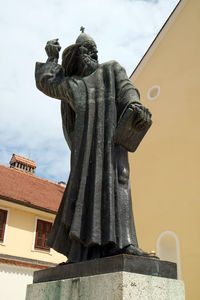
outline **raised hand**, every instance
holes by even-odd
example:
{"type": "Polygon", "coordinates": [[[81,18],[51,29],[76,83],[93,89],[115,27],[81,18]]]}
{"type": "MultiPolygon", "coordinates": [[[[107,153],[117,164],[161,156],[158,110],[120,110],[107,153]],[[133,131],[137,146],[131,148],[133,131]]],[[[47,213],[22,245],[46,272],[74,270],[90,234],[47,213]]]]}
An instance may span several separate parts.
{"type": "Polygon", "coordinates": [[[58,39],[55,39],[48,41],[46,45],[45,50],[47,54],[48,58],[54,58],[58,59],[59,57],[59,52],[61,49],[61,47],[58,41],[58,39]]]}

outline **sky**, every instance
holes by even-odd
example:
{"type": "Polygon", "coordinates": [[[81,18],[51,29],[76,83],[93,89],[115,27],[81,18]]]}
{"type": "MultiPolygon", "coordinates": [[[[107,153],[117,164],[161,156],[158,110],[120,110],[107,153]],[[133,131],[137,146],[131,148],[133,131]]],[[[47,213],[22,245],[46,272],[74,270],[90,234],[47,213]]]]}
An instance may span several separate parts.
{"type": "Polygon", "coordinates": [[[62,181],[67,181],[70,170],[70,152],[63,136],[60,111],[60,101],[44,95],[35,87],[34,70],[36,61],[46,62],[46,54],[44,48],[48,40],[58,38],[62,47],[61,52],[68,46],[74,43],[80,32],[80,27],[84,25],[86,33],[93,37],[97,44],[99,61],[101,63],[111,60],[117,60],[126,70],[129,77],[168,17],[179,1],[175,0],[78,0],[71,1],[67,0],[8,0],[1,3],[0,18],[1,51],[0,60],[1,71],[0,90],[0,164],[7,166],[13,153],[26,157],[35,161],[37,165],[36,175],[55,182],[62,181]]]}

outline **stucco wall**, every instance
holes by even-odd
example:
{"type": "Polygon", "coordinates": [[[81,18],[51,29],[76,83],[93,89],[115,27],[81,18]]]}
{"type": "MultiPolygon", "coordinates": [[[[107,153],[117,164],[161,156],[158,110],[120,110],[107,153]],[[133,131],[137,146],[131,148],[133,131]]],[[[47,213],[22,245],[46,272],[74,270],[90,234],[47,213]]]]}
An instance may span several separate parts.
{"type": "Polygon", "coordinates": [[[13,300],[11,299],[20,300],[25,300],[26,290],[26,288],[27,284],[31,284],[32,282],[34,269],[19,267],[2,264],[0,264],[0,279],[1,277],[0,283],[1,299],[4,300],[13,300]]]}
{"type": "Polygon", "coordinates": [[[55,263],[66,261],[66,258],[62,255],[53,250],[49,252],[36,249],[34,249],[34,233],[35,227],[36,217],[52,222],[54,221],[55,215],[30,208],[20,205],[9,202],[8,201],[0,200],[0,207],[5,208],[9,208],[9,213],[6,234],[5,238],[6,238],[5,244],[0,244],[0,253],[9,255],[16,256],[55,263]]]}
{"type": "Polygon", "coordinates": [[[200,174],[200,136],[199,132],[200,124],[199,112],[200,108],[199,96],[200,92],[200,61],[199,57],[200,41],[200,1],[196,0],[184,1],[185,5],[153,53],[137,75],[136,79],[132,75],[132,80],[141,93],[141,102],[150,109],[153,115],[153,125],[135,154],[130,156],[132,191],[136,222],[136,227],[140,246],[148,251],[155,250],[158,236],[163,232],[167,230],[174,232],[179,238],[182,275],[186,285],[186,299],[199,300],[198,276],[200,264],[199,250],[200,246],[200,220],[199,216],[200,208],[200,186],[199,182],[200,174]],[[157,84],[160,88],[160,95],[152,101],[147,98],[148,89],[157,84]]]}

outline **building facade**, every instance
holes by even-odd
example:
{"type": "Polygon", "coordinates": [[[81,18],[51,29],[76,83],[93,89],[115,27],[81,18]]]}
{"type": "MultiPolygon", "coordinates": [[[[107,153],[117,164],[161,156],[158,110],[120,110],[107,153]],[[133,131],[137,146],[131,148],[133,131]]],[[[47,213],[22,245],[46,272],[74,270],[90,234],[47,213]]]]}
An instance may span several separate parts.
{"type": "Polygon", "coordinates": [[[199,300],[199,289],[198,276],[200,265],[200,242],[199,238],[200,224],[200,203],[199,199],[200,191],[199,179],[200,175],[200,137],[199,133],[200,123],[199,113],[200,109],[199,97],[200,93],[200,61],[199,57],[200,41],[200,0],[181,0],[131,76],[131,80],[140,91],[142,103],[150,109],[152,113],[153,125],[135,153],[130,155],[131,175],[133,198],[133,204],[140,247],[148,251],[155,250],[159,258],[178,262],[178,276],[184,280],[186,291],[186,299],[199,300]]]}
{"type": "Polygon", "coordinates": [[[33,282],[33,271],[53,266],[66,260],[67,258],[51,249],[46,246],[46,241],[49,233],[62,197],[65,187],[62,185],[51,182],[35,176],[35,170],[36,166],[34,162],[25,158],[14,154],[10,162],[10,168],[0,165],[0,278],[1,299],[8,300],[13,299],[20,300],[25,299],[26,285],[33,282]]]}

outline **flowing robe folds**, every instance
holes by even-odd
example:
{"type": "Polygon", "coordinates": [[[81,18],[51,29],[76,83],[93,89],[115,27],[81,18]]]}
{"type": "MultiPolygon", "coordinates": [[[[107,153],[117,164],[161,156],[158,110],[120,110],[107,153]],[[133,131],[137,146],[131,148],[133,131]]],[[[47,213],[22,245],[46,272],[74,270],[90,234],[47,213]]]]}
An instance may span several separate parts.
{"type": "Polygon", "coordinates": [[[36,63],[36,84],[41,91],[51,97],[60,99],[64,134],[71,151],[71,170],[67,186],[65,191],[50,235],[48,241],[48,245],[68,257],[70,261],[80,261],[103,256],[109,248],[121,249],[131,244],[138,247],[133,217],[129,178],[128,153],[124,148],[113,143],[113,137],[119,117],[128,106],[140,101],[138,92],[129,80],[124,69],[115,61],[111,61],[98,66],[97,70],[87,77],[64,77],[62,67],[54,62],[36,63]]]}

